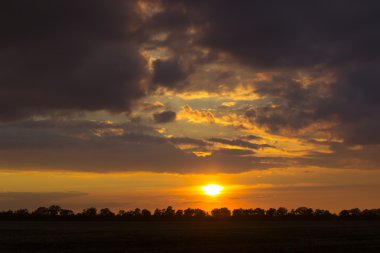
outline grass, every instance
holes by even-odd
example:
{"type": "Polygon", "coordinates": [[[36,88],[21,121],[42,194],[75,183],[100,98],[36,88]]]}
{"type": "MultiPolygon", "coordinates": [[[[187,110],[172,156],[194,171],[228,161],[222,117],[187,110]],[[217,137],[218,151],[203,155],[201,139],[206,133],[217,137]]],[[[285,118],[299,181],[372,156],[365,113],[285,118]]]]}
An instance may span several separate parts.
{"type": "Polygon", "coordinates": [[[141,253],[148,252],[195,252],[199,253],[206,252],[319,252],[380,252],[380,221],[258,221],[254,222],[0,222],[0,252],[137,252],[141,253]]]}

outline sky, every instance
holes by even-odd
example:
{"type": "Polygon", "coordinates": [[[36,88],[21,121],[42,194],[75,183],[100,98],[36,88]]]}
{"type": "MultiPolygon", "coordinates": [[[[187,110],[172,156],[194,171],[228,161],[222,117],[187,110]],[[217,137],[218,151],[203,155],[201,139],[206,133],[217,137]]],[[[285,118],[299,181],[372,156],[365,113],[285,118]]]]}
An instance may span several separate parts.
{"type": "Polygon", "coordinates": [[[305,206],[336,211],[346,208],[378,208],[380,185],[380,33],[380,2],[367,0],[306,1],[242,0],[238,1],[218,0],[76,0],[5,0],[0,3],[0,163],[0,210],[23,208],[32,209],[53,204],[77,210],[92,206],[121,209],[165,207],[171,205],[177,208],[195,207],[209,210],[216,207],[294,207],[305,206]],[[220,195],[213,197],[203,195],[201,187],[210,183],[221,184],[224,188],[220,195]]]}

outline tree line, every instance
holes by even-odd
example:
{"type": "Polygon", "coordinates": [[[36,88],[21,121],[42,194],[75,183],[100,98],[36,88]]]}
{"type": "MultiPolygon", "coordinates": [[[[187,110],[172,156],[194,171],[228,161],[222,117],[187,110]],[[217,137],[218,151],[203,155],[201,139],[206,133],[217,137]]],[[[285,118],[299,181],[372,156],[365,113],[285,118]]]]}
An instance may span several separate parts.
{"type": "Polygon", "coordinates": [[[138,208],[131,210],[121,210],[116,213],[112,212],[109,208],[104,208],[99,210],[93,207],[87,208],[80,212],[75,213],[74,211],[62,208],[56,204],[49,207],[40,207],[32,211],[24,209],[0,211],[0,220],[42,220],[85,221],[96,220],[113,221],[152,221],[209,220],[376,220],[380,220],[380,209],[367,209],[361,210],[357,208],[339,211],[338,215],[327,210],[304,207],[289,210],[283,207],[264,209],[260,208],[238,209],[231,210],[225,207],[220,208],[216,208],[209,212],[196,208],[178,209],[176,210],[169,206],[163,209],[156,208],[153,212],[147,209],[142,209],[138,208]]]}

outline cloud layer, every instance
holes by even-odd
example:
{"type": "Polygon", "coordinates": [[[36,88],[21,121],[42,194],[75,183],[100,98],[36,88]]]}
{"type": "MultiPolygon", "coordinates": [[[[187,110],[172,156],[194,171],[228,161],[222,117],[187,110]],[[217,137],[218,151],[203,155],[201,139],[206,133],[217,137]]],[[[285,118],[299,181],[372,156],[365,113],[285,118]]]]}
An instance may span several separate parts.
{"type": "Polygon", "coordinates": [[[2,168],[43,168],[109,171],[134,170],[188,172],[216,171],[235,172],[272,167],[299,166],[350,167],[379,168],[380,164],[375,154],[380,151],[380,89],[379,16],[380,4],[373,1],[287,1],[261,0],[232,2],[224,0],[105,1],[101,0],[57,1],[14,0],[1,2],[0,75],[0,163],[2,168]],[[116,122],[105,122],[116,117],[116,122]]]}

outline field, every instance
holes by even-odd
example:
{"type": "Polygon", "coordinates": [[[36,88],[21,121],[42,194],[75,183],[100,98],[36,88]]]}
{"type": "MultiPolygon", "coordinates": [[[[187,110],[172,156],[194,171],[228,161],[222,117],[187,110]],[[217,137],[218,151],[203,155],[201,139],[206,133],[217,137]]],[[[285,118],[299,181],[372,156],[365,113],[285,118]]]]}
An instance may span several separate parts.
{"type": "Polygon", "coordinates": [[[257,221],[255,222],[0,222],[0,252],[137,252],[141,253],[148,252],[195,252],[199,253],[206,252],[380,252],[380,221],[257,221]]]}

